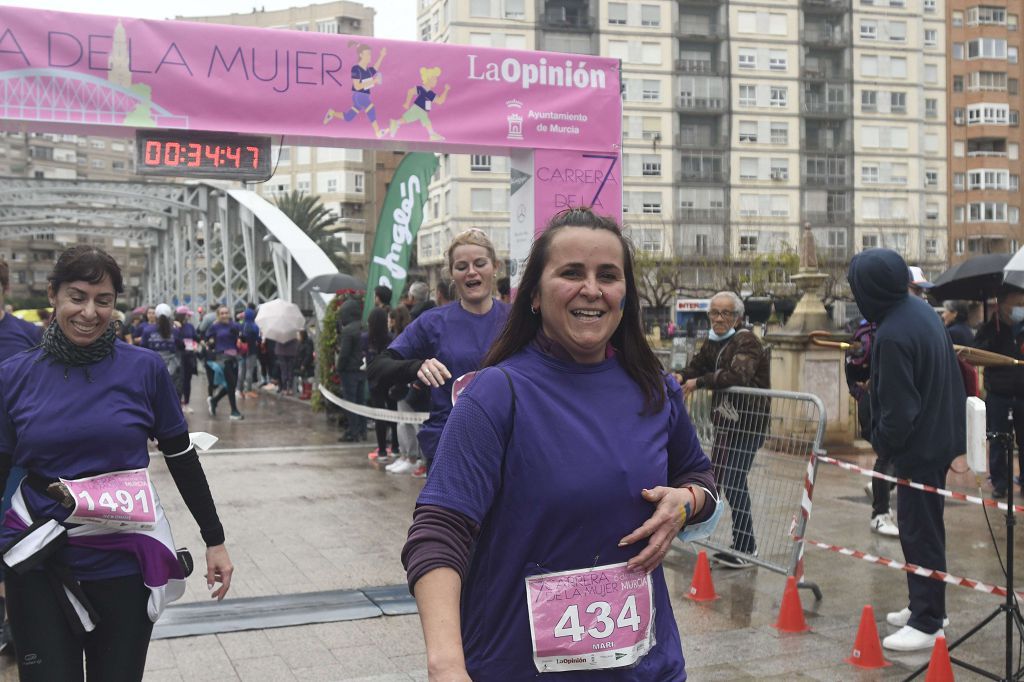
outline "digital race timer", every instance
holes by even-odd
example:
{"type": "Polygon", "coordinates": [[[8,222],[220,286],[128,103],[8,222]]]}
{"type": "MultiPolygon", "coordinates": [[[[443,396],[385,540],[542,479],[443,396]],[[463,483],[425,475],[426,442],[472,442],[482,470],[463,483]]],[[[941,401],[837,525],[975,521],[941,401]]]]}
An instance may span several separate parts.
{"type": "Polygon", "coordinates": [[[271,137],[188,131],[162,130],[138,130],[136,134],[136,172],[141,175],[175,176],[232,180],[264,181],[272,175],[271,137]]]}

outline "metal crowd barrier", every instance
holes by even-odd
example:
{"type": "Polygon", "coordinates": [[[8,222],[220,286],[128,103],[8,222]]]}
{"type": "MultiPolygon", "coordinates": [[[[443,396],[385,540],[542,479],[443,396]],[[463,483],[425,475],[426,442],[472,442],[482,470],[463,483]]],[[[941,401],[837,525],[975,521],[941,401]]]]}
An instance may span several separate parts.
{"type": "Polygon", "coordinates": [[[812,590],[818,600],[822,596],[819,586],[805,580],[803,564],[803,536],[810,512],[817,461],[815,455],[824,454],[822,444],[826,423],[825,407],[820,398],[808,393],[745,388],[734,388],[719,391],[697,390],[687,400],[687,407],[703,449],[712,461],[722,502],[729,506],[711,537],[697,542],[712,551],[736,555],[752,563],[797,579],[798,586],[812,590]]]}

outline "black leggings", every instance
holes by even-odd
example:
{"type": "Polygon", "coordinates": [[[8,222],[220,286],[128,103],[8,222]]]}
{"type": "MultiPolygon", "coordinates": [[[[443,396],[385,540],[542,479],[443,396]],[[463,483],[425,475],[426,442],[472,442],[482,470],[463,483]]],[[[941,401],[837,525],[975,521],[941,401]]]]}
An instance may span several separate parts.
{"type": "Polygon", "coordinates": [[[21,682],[62,680],[68,682],[87,680],[91,682],[137,682],[142,680],[153,624],[147,615],[147,604],[150,594],[139,575],[92,581],[81,581],[81,586],[99,618],[96,628],[82,637],[74,634],[56,598],[50,582],[44,573],[35,570],[21,576],[9,570],[6,577],[7,610],[10,619],[21,682]],[[85,656],[87,676],[83,675],[83,651],[85,656]]]}
{"type": "Polygon", "coordinates": [[[214,407],[225,396],[228,398],[231,409],[233,413],[238,412],[236,401],[236,390],[238,379],[238,363],[236,358],[228,356],[221,360],[225,379],[227,383],[227,388],[221,387],[219,391],[213,394],[213,401],[214,407]]]}

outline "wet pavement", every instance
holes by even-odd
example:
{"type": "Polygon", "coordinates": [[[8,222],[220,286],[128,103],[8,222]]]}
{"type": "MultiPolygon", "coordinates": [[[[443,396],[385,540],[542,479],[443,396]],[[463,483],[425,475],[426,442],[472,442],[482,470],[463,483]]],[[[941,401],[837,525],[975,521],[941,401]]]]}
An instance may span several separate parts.
{"type": "MultiPolygon", "coordinates": [[[[205,388],[196,380],[190,429],[210,431],[222,439],[202,460],[223,521],[236,571],[229,599],[391,585],[405,582],[399,556],[421,481],[388,474],[366,459],[372,443],[354,445],[337,442],[338,431],[323,414],[313,414],[306,403],[265,394],[238,402],[245,421],[228,421],[227,412],[211,419],[205,409],[205,388]]],[[[680,545],[666,560],[666,574],[691,680],[896,680],[928,661],[929,653],[885,655],[893,665],[880,671],[860,671],[843,662],[852,651],[863,605],[872,604],[881,637],[893,631],[884,621],[885,613],[907,605],[905,573],[812,547],[806,548],[806,578],[821,586],[824,598],[817,603],[809,591],[800,590],[810,633],[782,635],[772,626],[778,616],[785,578],[762,567],[740,571],[712,570],[718,600],[699,604],[686,599],[697,558],[692,548],[680,545]]],[[[423,640],[417,616],[385,616],[360,620],[153,641],[145,680],[374,680],[378,682],[426,680],[423,640]]],[[[819,471],[807,537],[901,560],[899,542],[869,532],[870,504],[862,489],[866,478],[823,464],[819,471]]],[[[981,506],[947,501],[948,569],[951,574],[1004,585],[981,506]]],[[[200,536],[161,462],[151,468],[178,543],[196,552],[196,572],[190,579],[184,602],[207,600],[200,536]]],[[[1000,598],[962,587],[947,587],[948,639],[955,639],[999,605],[1000,598]]],[[[957,650],[964,659],[997,671],[1004,657],[1002,616],[957,650]]],[[[949,487],[966,492],[977,489],[971,474],[951,474],[949,487]]],[[[988,511],[1000,552],[1006,545],[1002,515],[988,511]]],[[[0,680],[17,679],[11,658],[2,657],[0,680]]],[[[853,454],[852,461],[870,467],[870,456],[853,454]]],[[[978,677],[956,668],[958,681],[978,677]]],[[[1016,576],[1024,575],[1024,560],[1015,561],[1016,576]]]]}

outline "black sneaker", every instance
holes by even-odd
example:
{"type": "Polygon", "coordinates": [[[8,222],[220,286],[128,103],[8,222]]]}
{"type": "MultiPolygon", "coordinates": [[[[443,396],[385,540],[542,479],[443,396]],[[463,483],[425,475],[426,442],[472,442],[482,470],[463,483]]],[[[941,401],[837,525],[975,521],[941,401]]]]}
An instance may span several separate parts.
{"type": "MultiPolygon", "coordinates": [[[[735,569],[743,569],[755,566],[753,562],[741,556],[732,554],[725,552],[718,552],[712,556],[717,564],[724,568],[735,569]]],[[[756,550],[753,555],[754,557],[758,556],[756,550]]]]}
{"type": "Polygon", "coordinates": [[[1007,497],[1007,492],[1006,488],[994,488],[991,495],[993,499],[1003,499],[1007,497]]]}
{"type": "Polygon", "coordinates": [[[5,620],[2,627],[0,630],[0,654],[8,655],[13,657],[15,654],[15,649],[9,620],[5,620]]]}
{"type": "Polygon", "coordinates": [[[230,419],[236,421],[244,420],[244,416],[239,412],[237,411],[233,411],[230,415],[230,419]]]}
{"type": "Polygon", "coordinates": [[[216,405],[212,397],[208,397],[207,400],[208,412],[211,417],[215,416],[216,412],[216,405]]]}

